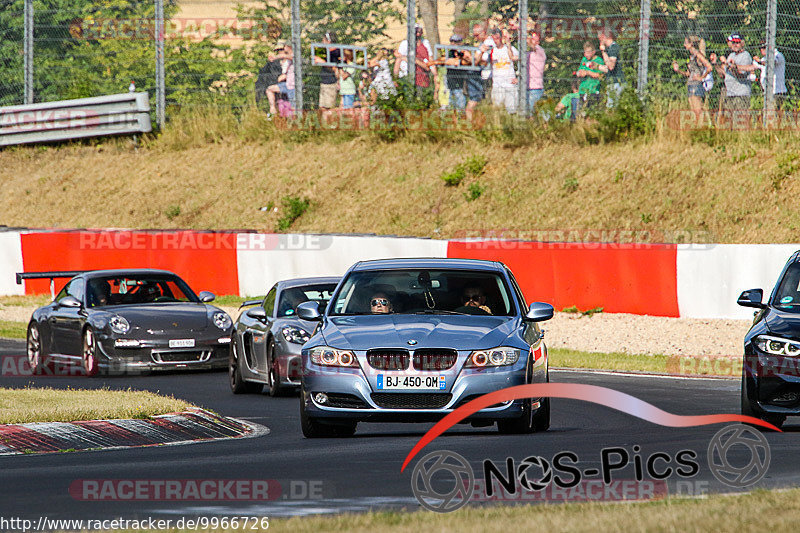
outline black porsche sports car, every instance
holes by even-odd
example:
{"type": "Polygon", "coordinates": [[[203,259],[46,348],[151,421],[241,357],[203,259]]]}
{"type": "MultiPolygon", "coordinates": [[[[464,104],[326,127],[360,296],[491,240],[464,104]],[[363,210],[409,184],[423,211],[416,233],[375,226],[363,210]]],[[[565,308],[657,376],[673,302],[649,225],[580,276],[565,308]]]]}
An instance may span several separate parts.
{"type": "Polygon", "coordinates": [[[763,290],[759,288],[744,291],[736,302],[740,305],[757,309],[752,326],[745,337],[741,395],[742,414],[754,416],[780,427],[785,421],[787,416],[800,416],[800,250],[791,256],[766,302],[762,302],[763,290]]]}
{"type": "MultiPolygon", "coordinates": [[[[177,274],[162,270],[138,269],[82,272],[72,278],[55,297],[53,302],[36,310],[31,317],[27,332],[27,355],[33,373],[41,373],[55,364],[81,365],[89,377],[99,372],[124,373],[161,369],[192,368],[223,368],[227,366],[232,329],[232,321],[228,314],[208,303],[215,299],[214,294],[204,291],[197,295],[177,274]]],[[[37,276],[21,274],[21,278],[46,277],[48,273],[36,273],[37,276]]]]}

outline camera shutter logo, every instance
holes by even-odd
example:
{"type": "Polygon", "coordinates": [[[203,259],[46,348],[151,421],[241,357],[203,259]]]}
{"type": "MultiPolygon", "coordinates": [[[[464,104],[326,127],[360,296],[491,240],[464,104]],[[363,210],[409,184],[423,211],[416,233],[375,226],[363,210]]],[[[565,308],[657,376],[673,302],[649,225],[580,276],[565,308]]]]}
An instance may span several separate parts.
{"type": "Polygon", "coordinates": [[[469,463],[460,455],[454,452],[445,450],[431,452],[417,462],[412,472],[411,481],[412,491],[421,505],[427,509],[436,512],[451,512],[463,507],[471,498],[474,488],[474,473],[469,463]],[[454,485],[446,492],[438,492],[434,486],[434,475],[441,472],[446,472],[452,479],[447,481],[454,485]]]}
{"type": "Polygon", "coordinates": [[[745,425],[730,425],[720,430],[712,437],[708,449],[708,463],[712,473],[719,481],[733,488],[743,488],[753,485],[762,479],[768,470],[771,458],[770,446],[765,436],[759,431],[745,425]],[[731,461],[731,455],[744,451],[745,466],[736,466],[741,461],[731,461]]]}
{"type": "Polygon", "coordinates": [[[530,456],[523,460],[519,465],[517,469],[517,476],[520,486],[529,491],[540,491],[546,488],[552,481],[553,475],[551,466],[549,462],[543,458],[538,456],[530,456]],[[532,481],[528,476],[528,472],[531,467],[536,467],[541,470],[542,474],[538,481],[532,481]]]}

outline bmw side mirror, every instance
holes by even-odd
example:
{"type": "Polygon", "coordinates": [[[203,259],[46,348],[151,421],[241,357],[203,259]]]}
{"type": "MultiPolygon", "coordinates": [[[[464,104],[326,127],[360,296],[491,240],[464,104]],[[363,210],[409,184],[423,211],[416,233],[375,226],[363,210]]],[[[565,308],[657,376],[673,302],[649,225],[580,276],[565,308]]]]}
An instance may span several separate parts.
{"type": "Polygon", "coordinates": [[[322,316],[319,309],[319,304],[314,301],[310,301],[299,304],[296,309],[297,315],[300,319],[311,321],[322,321],[322,316]]]}
{"type": "Polygon", "coordinates": [[[208,291],[201,291],[198,296],[201,302],[206,303],[208,303],[214,301],[216,297],[215,294],[212,293],[208,291]]]}
{"type": "Polygon", "coordinates": [[[262,307],[258,307],[250,309],[245,313],[248,317],[262,321],[266,321],[267,317],[265,309],[262,307]]]}
{"type": "Polygon", "coordinates": [[[763,295],[763,290],[759,288],[757,289],[746,290],[742,292],[737,301],[738,305],[746,307],[751,307],[760,309],[767,308],[766,304],[762,303],[763,295]]]}
{"type": "Polygon", "coordinates": [[[532,302],[526,315],[525,319],[529,321],[538,322],[545,321],[553,318],[554,314],[554,309],[552,305],[541,302],[532,302]]]}
{"type": "Polygon", "coordinates": [[[78,308],[82,307],[81,302],[76,298],[72,296],[67,296],[59,301],[59,305],[63,307],[74,308],[78,308]]]}

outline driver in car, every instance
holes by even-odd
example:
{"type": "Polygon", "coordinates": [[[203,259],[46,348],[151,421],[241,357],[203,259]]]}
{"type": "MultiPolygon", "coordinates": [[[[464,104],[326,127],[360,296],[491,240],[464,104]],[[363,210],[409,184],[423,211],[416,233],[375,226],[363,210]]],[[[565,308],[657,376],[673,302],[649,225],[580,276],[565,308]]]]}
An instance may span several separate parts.
{"type": "Polygon", "coordinates": [[[370,309],[372,314],[388,314],[393,312],[393,307],[391,301],[385,293],[376,291],[370,299],[370,309]]]}
{"type": "Polygon", "coordinates": [[[492,314],[491,309],[486,304],[486,297],[483,291],[479,287],[473,286],[468,286],[464,288],[462,296],[463,307],[457,309],[457,311],[466,310],[463,308],[471,308],[471,310],[479,309],[488,314],[492,314]]]}

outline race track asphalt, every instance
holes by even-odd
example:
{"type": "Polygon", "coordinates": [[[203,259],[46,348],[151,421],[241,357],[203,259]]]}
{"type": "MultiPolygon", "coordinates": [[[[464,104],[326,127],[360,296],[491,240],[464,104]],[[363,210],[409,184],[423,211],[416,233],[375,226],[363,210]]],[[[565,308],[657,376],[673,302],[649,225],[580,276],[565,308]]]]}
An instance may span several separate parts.
{"type": "MultiPolygon", "coordinates": [[[[700,470],[682,490],[721,492],[735,491],[714,478],[706,458],[709,441],[724,424],[682,429],[663,427],[596,404],[570,400],[554,400],[550,432],[516,436],[500,435],[493,429],[459,425],[431,444],[401,474],[400,467],[406,455],[432,424],[360,424],[355,438],[304,440],[300,430],[298,397],[271,398],[267,395],[232,395],[223,371],[124,377],[0,377],[0,387],[49,386],[59,388],[134,388],[170,394],[229,417],[239,418],[269,427],[269,435],[257,438],[188,445],[72,453],[0,457],[0,516],[83,519],[203,516],[283,516],[385,508],[419,509],[410,487],[411,467],[425,454],[434,450],[452,450],[466,458],[480,477],[484,458],[504,467],[507,456],[518,462],[531,455],[552,459],[557,453],[568,450],[578,454],[580,469],[600,468],[602,448],[624,447],[633,458],[635,445],[644,461],[656,451],[674,456],[681,450],[695,451],[700,470]],[[277,480],[282,488],[275,501],[161,501],[139,500],[79,501],[68,490],[76,480],[108,480],[277,480]]],[[[734,380],[683,379],[552,370],[551,381],[600,385],[628,393],[667,411],[680,415],[739,413],[739,382],[734,380]]],[[[756,487],[800,487],[800,425],[789,419],[785,433],[767,433],[772,463],[756,487]]],[[[752,456],[747,446],[733,446],[728,457],[735,466],[743,466],[752,456]]],[[[0,356],[23,354],[24,344],[18,341],[0,341],[0,356]]],[[[634,463],[614,472],[614,480],[634,479],[634,463]]],[[[682,479],[667,478],[672,494],[682,479]]]]}

